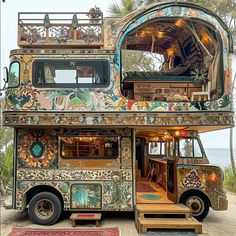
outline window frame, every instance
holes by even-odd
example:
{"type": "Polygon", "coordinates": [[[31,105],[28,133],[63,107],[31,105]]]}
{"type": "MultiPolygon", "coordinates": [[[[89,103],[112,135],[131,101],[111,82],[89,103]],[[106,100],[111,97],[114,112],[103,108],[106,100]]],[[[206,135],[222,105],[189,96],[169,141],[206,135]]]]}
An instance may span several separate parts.
{"type": "Polygon", "coordinates": [[[162,157],[166,155],[166,153],[162,154],[161,151],[162,153],[163,149],[165,153],[165,142],[161,142],[152,141],[148,142],[148,143],[147,147],[148,145],[148,150],[147,154],[150,156],[162,156],[162,157]],[[161,143],[159,150],[161,152],[159,154],[150,154],[149,149],[149,145],[151,143],[161,143]]]}
{"type": "MultiPolygon", "coordinates": [[[[117,137],[117,144],[118,142],[117,149],[117,155],[113,157],[113,156],[108,157],[102,156],[80,156],[74,157],[62,156],[62,140],[60,138],[64,137],[68,138],[72,137],[86,137],[86,136],[87,135],[60,135],[62,136],[58,136],[59,150],[59,157],[64,160],[114,160],[119,158],[120,156],[120,144],[121,146],[120,136],[116,135],[96,135],[92,137],[101,137],[105,138],[106,137],[117,137]]],[[[87,136],[88,137],[90,137],[91,136],[87,136]]],[[[76,147],[78,147],[77,145],[76,147]]]]}
{"type": "Polygon", "coordinates": [[[183,138],[179,138],[178,141],[178,154],[179,158],[185,158],[183,159],[188,158],[194,159],[192,158],[197,159],[202,159],[204,156],[204,152],[200,143],[198,139],[193,137],[181,137],[183,138]],[[193,156],[181,156],[180,153],[181,155],[180,149],[180,145],[179,143],[180,139],[191,139],[192,141],[193,151],[192,149],[193,156]],[[194,144],[194,140],[196,140],[198,144],[201,151],[201,156],[199,157],[194,156],[194,151],[195,149],[194,144]]]}
{"type": "Polygon", "coordinates": [[[43,88],[105,88],[109,87],[110,83],[111,68],[111,64],[109,60],[107,59],[70,59],[66,58],[68,59],[37,59],[33,61],[32,66],[32,83],[34,87],[43,88]],[[36,78],[36,63],[39,62],[51,62],[49,61],[57,62],[55,61],[63,62],[61,61],[76,62],[82,61],[85,62],[97,62],[95,61],[105,62],[107,65],[107,81],[104,83],[50,83],[38,84],[36,78]]]}
{"type": "Polygon", "coordinates": [[[20,65],[21,65],[19,61],[17,60],[13,61],[12,61],[9,66],[8,79],[7,85],[7,89],[10,88],[8,89],[13,88],[18,88],[20,85],[20,80],[21,70],[20,65]],[[10,76],[10,72],[12,64],[15,64],[13,63],[18,63],[19,67],[19,74],[18,78],[19,76],[18,80],[18,84],[15,86],[9,86],[10,76]]]}

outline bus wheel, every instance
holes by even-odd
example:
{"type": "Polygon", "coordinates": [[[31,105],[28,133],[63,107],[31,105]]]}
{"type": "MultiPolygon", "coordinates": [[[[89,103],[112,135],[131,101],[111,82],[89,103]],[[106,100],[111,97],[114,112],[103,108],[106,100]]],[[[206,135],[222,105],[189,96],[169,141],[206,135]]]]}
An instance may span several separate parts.
{"type": "Polygon", "coordinates": [[[196,194],[192,195],[188,195],[188,196],[184,198],[182,202],[189,208],[190,208],[192,212],[192,216],[198,220],[200,221],[204,219],[208,214],[209,210],[209,203],[207,198],[206,200],[206,197],[196,194]]]}
{"type": "Polygon", "coordinates": [[[61,214],[62,210],[62,207],[61,202],[57,196],[56,195],[49,192],[41,192],[43,193],[39,193],[32,198],[29,204],[28,211],[29,216],[32,222],[35,223],[42,225],[51,225],[55,223],[59,218],[61,214]]]}

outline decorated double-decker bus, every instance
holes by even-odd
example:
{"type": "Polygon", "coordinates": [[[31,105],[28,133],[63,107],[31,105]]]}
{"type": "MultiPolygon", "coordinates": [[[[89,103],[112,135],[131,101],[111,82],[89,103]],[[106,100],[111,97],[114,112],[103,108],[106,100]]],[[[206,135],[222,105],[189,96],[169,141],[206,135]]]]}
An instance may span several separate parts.
{"type": "Polygon", "coordinates": [[[233,51],[232,38],[228,28],[217,15],[197,5],[184,2],[169,2],[146,6],[133,12],[122,18],[114,17],[103,17],[103,13],[96,7],[87,12],[57,13],[48,12],[36,13],[18,13],[18,43],[19,49],[11,50],[9,72],[5,68],[6,76],[5,108],[3,112],[3,125],[14,128],[13,209],[22,210],[28,208],[29,218],[37,224],[49,225],[56,223],[63,211],[95,212],[114,211],[135,211],[136,228],[143,233],[149,228],[158,228],[158,222],[165,226],[164,220],[149,219],[147,214],[172,214],[185,213],[183,219],[175,219],[179,227],[190,221],[197,232],[202,232],[199,224],[192,216],[199,220],[206,218],[210,207],[214,210],[227,210],[227,199],[223,186],[223,173],[220,168],[209,163],[199,137],[199,133],[233,127],[232,90],[231,82],[232,72],[231,60],[233,51]]]}

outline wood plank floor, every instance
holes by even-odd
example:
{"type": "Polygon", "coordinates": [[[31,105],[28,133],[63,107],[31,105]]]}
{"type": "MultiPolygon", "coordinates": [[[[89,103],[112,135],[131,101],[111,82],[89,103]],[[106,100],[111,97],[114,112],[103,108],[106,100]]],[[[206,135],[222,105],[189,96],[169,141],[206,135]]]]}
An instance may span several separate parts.
{"type": "Polygon", "coordinates": [[[148,181],[143,178],[137,180],[137,183],[141,183],[148,184],[155,190],[157,191],[155,192],[136,192],[136,202],[139,203],[173,203],[167,198],[167,194],[166,192],[161,186],[157,185],[156,184],[154,181],[148,181]]]}

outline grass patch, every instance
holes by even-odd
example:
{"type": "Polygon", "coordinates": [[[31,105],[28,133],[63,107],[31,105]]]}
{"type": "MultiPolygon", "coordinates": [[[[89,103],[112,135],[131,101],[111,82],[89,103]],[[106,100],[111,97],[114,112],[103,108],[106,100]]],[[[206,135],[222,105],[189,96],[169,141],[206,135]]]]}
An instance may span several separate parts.
{"type": "Polygon", "coordinates": [[[234,192],[236,192],[236,176],[234,176],[232,168],[229,167],[225,169],[224,172],[224,188],[229,191],[234,192]]]}

